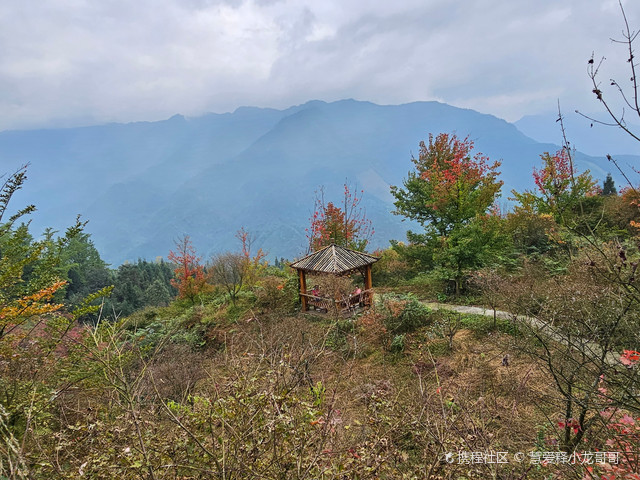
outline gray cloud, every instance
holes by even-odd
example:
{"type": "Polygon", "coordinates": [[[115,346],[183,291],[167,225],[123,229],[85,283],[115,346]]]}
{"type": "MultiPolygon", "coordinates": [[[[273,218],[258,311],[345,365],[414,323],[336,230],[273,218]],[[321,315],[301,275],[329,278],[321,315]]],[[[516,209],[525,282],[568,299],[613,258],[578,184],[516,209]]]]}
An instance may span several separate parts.
{"type": "MultiPolygon", "coordinates": [[[[567,110],[597,110],[586,74],[586,62],[593,51],[608,58],[603,79],[627,77],[624,51],[608,39],[619,34],[622,24],[617,1],[543,0],[534,3],[503,0],[450,1],[442,0],[408,0],[400,2],[281,0],[153,0],[96,2],[88,0],[25,0],[0,6],[0,129],[168,118],[175,113],[196,115],[209,111],[227,111],[243,105],[282,107],[312,99],[334,100],[349,97],[381,103],[394,103],[434,99],[515,120],[524,115],[553,110],[558,98],[567,110]]],[[[627,13],[632,24],[640,27],[640,9],[627,0],[627,13]]]]}

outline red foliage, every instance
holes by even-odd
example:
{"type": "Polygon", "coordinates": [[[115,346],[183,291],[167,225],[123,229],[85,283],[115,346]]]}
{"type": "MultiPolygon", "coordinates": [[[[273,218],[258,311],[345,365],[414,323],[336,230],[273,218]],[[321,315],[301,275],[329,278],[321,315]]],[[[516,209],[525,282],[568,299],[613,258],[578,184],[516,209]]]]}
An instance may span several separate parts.
{"type": "Polygon", "coordinates": [[[566,420],[559,420],[558,423],[558,427],[561,429],[570,428],[574,432],[572,433],[577,434],[580,429],[580,425],[577,419],[570,418],[565,421],[566,420]]]}
{"type": "Polygon", "coordinates": [[[200,263],[201,258],[197,256],[195,249],[192,244],[189,236],[185,235],[183,238],[175,242],[177,248],[176,252],[170,251],[167,259],[176,265],[174,272],[175,278],[171,280],[171,284],[178,289],[178,297],[184,299],[188,299],[194,302],[197,296],[204,292],[207,288],[206,279],[204,268],[200,263]]]}
{"type": "MultiPolygon", "coordinates": [[[[640,444],[640,418],[636,419],[625,413],[622,414],[611,409],[607,409],[600,413],[607,421],[607,429],[612,436],[606,442],[607,449],[618,453],[618,462],[614,463],[601,465],[602,472],[599,477],[601,480],[617,479],[640,480],[640,458],[638,454],[638,447],[640,444]]],[[[586,477],[584,478],[599,478],[591,476],[586,477]]]]}
{"type": "Polygon", "coordinates": [[[573,208],[584,198],[599,194],[599,188],[587,170],[577,176],[573,168],[570,152],[566,149],[561,149],[552,155],[547,152],[540,156],[544,164],[540,170],[533,169],[533,179],[542,197],[533,195],[529,197],[522,194],[516,194],[516,198],[524,205],[527,199],[534,202],[538,212],[545,213],[561,214],[565,210],[573,208]]]}
{"type": "MultiPolygon", "coordinates": [[[[595,479],[604,480],[622,479],[633,480],[640,480],[640,418],[634,418],[625,411],[612,406],[608,406],[599,412],[605,424],[608,439],[604,443],[608,451],[616,455],[615,461],[598,465],[598,472],[594,473],[594,468],[588,468],[582,480],[591,480],[595,479]]],[[[633,350],[624,350],[620,358],[621,362],[631,368],[640,362],[640,352],[633,350]]],[[[605,377],[601,375],[598,389],[600,398],[606,403],[611,403],[608,397],[608,390],[605,384],[605,377]]]]}
{"type": "Polygon", "coordinates": [[[539,171],[534,168],[533,173],[534,182],[538,188],[543,194],[549,191],[553,191],[556,195],[564,192],[569,186],[573,171],[568,153],[566,149],[562,149],[554,155],[549,157],[551,160],[539,171]]]}
{"type": "Polygon", "coordinates": [[[435,142],[431,136],[428,148],[422,141],[421,146],[420,165],[422,170],[421,177],[433,186],[433,191],[432,195],[433,203],[426,206],[440,211],[452,202],[453,197],[458,197],[463,187],[467,185],[474,189],[490,171],[495,171],[500,164],[496,162],[490,166],[488,157],[478,153],[471,157],[471,153],[474,147],[473,142],[467,137],[461,141],[456,135],[441,134],[436,137],[435,142]]]}
{"type": "MultiPolygon", "coordinates": [[[[623,205],[625,204],[632,208],[635,214],[636,219],[640,217],[640,192],[638,189],[631,186],[628,186],[620,190],[620,195],[623,200],[623,205]]],[[[640,233],[640,222],[634,219],[629,221],[630,226],[637,230],[635,232],[636,234],[640,233]]]]}
{"type": "Polygon", "coordinates": [[[436,136],[429,135],[428,145],[421,141],[418,158],[412,159],[417,171],[417,175],[411,174],[405,184],[407,191],[392,186],[392,193],[398,200],[394,203],[398,210],[394,213],[407,216],[433,228],[441,236],[446,236],[454,229],[468,223],[478,216],[487,214],[499,194],[503,182],[498,179],[500,162],[489,163],[489,158],[479,153],[473,153],[474,143],[468,138],[460,139],[454,134],[442,133],[436,136]]]}
{"type": "Polygon", "coordinates": [[[620,358],[621,363],[627,366],[632,366],[636,364],[640,361],[640,352],[632,350],[623,350],[623,353],[620,358]]]}
{"type": "Polygon", "coordinates": [[[333,243],[358,250],[365,250],[371,236],[375,233],[370,220],[366,218],[365,210],[361,205],[363,190],[354,194],[345,182],[342,205],[338,206],[331,202],[325,203],[323,190],[317,191],[314,207],[314,212],[310,220],[310,228],[306,229],[309,242],[309,250],[314,251],[333,243]]]}

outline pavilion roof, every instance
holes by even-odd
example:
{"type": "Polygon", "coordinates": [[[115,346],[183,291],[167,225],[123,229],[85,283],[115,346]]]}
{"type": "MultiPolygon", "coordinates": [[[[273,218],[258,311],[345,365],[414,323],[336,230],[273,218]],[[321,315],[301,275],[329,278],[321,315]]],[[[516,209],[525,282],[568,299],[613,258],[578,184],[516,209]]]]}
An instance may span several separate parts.
{"type": "Polygon", "coordinates": [[[353,250],[333,244],[331,244],[289,265],[294,269],[308,272],[338,274],[344,274],[372,264],[379,260],[379,258],[365,253],[353,250]]]}

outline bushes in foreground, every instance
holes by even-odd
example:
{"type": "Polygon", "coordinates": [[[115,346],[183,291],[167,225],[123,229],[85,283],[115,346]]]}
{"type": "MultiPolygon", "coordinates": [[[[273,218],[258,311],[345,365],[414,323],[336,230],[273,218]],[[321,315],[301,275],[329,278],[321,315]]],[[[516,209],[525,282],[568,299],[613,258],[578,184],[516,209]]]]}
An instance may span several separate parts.
{"type": "Polygon", "coordinates": [[[408,333],[413,331],[428,323],[431,310],[422,303],[413,295],[407,295],[385,294],[380,299],[377,308],[383,313],[385,326],[391,334],[398,335],[408,333]]]}

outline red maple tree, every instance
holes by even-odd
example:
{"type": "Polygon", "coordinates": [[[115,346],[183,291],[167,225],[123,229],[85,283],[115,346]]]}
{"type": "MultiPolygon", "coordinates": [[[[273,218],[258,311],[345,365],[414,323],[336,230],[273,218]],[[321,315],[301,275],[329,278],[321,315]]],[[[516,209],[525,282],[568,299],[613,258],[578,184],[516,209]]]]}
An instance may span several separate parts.
{"type": "Polygon", "coordinates": [[[599,192],[599,188],[591,176],[588,170],[579,174],[575,171],[572,160],[571,153],[566,147],[553,154],[546,152],[541,156],[543,164],[542,168],[533,170],[533,176],[538,192],[526,191],[522,193],[513,191],[514,197],[520,204],[515,210],[551,214],[555,216],[557,221],[561,221],[564,214],[574,209],[587,197],[594,196],[599,192]]]}
{"type": "Polygon", "coordinates": [[[500,162],[489,163],[489,158],[479,153],[473,153],[474,143],[467,137],[461,140],[454,134],[441,133],[435,137],[430,134],[428,144],[421,142],[418,158],[412,158],[416,171],[410,173],[404,184],[405,188],[392,187],[391,192],[396,198],[396,213],[417,221],[428,229],[433,229],[441,236],[446,236],[454,229],[469,222],[479,215],[484,215],[489,211],[500,191],[503,182],[498,180],[500,162]]]}
{"type": "Polygon", "coordinates": [[[178,297],[182,299],[189,299],[193,304],[198,296],[206,291],[208,286],[206,282],[204,267],[200,264],[201,258],[197,256],[196,251],[188,235],[184,235],[181,239],[175,241],[176,248],[176,252],[170,251],[168,257],[169,261],[176,265],[174,272],[175,278],[171,280],[171,284],[178,289],[178,297]]]}

